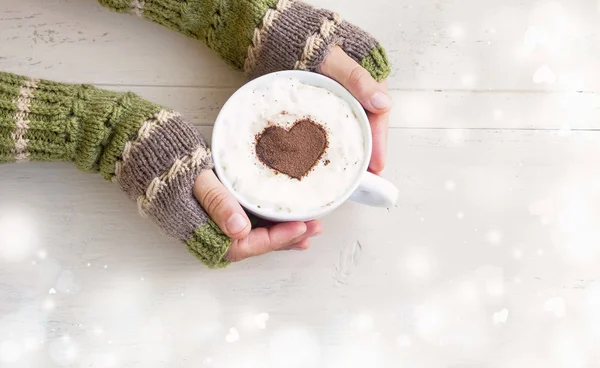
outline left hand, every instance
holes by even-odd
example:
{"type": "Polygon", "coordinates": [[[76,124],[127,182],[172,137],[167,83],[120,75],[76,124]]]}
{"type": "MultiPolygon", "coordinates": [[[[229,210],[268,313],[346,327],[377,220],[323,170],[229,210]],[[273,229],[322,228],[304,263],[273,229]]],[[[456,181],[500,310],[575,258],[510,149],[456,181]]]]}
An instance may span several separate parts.
{"type": "Polygon", "coordinates": [[[225,235],[233,240],[225,257],[228,261],[236,262],[251,257],[279,250],[304,250],[310,248],[310,238],[319,235],[322,231],[322,224],[316,220],[305,222],[289,222],[251,229],[251,223],[241,206],[234,197],[220,182],[212,170],[205,170],[196,179],[193,189],[194,195],[209,216],[225,235]]]}
{"type": "Polygon", "coordinates": [[[384,169],[387,144],[387,136],[389,113],[392,106],[392,101],[388,94],[387,85],[386,81],[379,83],[372,77],[368,71],[361,66],[353,59],[346,54],[340,47],[336,46],[330,52],[319,68],[319,72],[335,80],[341,84],[353,94],[367,111],[371,128],[373,140],[373,148],[369,167],[369,171],[378,174],[384,169]]]}

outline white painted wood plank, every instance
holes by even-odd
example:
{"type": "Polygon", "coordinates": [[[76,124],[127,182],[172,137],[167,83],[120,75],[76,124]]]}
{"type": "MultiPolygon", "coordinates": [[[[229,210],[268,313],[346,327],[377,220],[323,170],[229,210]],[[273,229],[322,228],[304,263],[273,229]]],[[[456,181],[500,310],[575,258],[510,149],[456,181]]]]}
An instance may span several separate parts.
{"type": "Polygon", "coordinates": [[[394,108],[390,117],[391,126],[410,127],[421,127],[505,129],[559,129],[567,131],[571,129],[597,129],[600,125],[600,95],[592,93],[520,93],[508,92],[504,93],[486,92],[415,92],[391,91],[394,102],[394,108]]]}
{"type": "Polygon", "coordinates": [[[596,0],[509,0],[505,1],[457,0],[437,0],[433,1],[411,0],[393,1],[375,0],[368,3],[338,0],[316,0],[321,4],[337,9],[349,19],[360,24],[379,37],[387,48],[394,63],[394,72],[391,79],[393,86],[398,88],[483,90],[490,89],[515,90],[598,90],[600,79],[596,66],[600,55],[600,25],[597,20],[600,13],[600,7],[596,0]],[[545,64],[552,72],[555,78],[541,78],[534,82],[534,74],[545,64]],[[556,81],[548,84],[543,79],[556,81]]]}
{"type": "MultiPolygon", "coordinates": [[[[393,127],[460,128],[456,129],[391,129],[387,176],[401,187],[402,201],[388,212],[349,204],[325,219],[325,232],[308,252],[271,254],[218,271],[205,270],[176,243],[160,235],[113,186],[97,176],[79,173],[69,164],[33,164],[0,166],[0,257],[26,255],[23,263],[0,262],[0,367],[101,366],[213,366],[396,367],[399,361],[415,367],[570,367],[598,361],[598,301],[600,142],[599,132],[568,132],[572,129],[598,129],[598,99],[594,93],[578,94],[576,90],[598,91],[600,80],[595,67],[599,55],[597,3],[586,0],[556,2],[448,0],[391,2],[375,0],[368,4],[338,0],[315,0],[374,32],[388,48],[396,67],[390,81],[396,103],[391,122],[393,127]],[[546,64],[557,80],[550,84],[534,83],[533,74],[546,64]],[[270,314],[263,331],[254,316],[263,312],[270,314]],[[226,342],[230,327],[239,331],[239,341],[226,342]],[[558,129],[562,131],[510,131],[514,129],[558,129]],[[536,48],[524,54],[523,44],[536,48]],[[570,93],[541,93],[552,89],[570,93]]],[[[96,83],[111,89],[129,90],[180,110],[206,134],[224,100],[244,80],[199,43],[142,20],[105,11],[94,1],[3,0],[0,11],[0,69],[62,81],[96,83]]]]}
{"type": "MultiPolygon", "coordinates": [[[[390,127],[449,128],[505,129],[600,129],[600,95],[592,93],[538,93],[456,92],[441,91],[435,92],[391,90],[391,95],[394,101],[394,107],[390,116],[390,127]]],[[[113,86],[102,86],[113,90],[132,91],[146,98],[179,111],[197,126],[212,126],[222,106],[236,89],[230,88],[113,86]]]]}
{"type": "MultiPolygon", "coordinates": [[[[391,90],[390,93],[394,101],[389,123],[391,127],[479,129],[559,129],[563,130],[580,129],[600,129],[600,95],[592,93],[538,93],[458,92],[441,91],[437,92],[409,91],[391,90]]],[[[154,102],[170,107],[180,112],[196,126],[212,126],[222,106],[235,91],[233,88],[131,86],[105,85],[99,87],[119,91],[131,91],[154,102]]]]}
{"type": "Polygon", "coordinates": [[[94,0],[70,0],[58,2],[50,2],[33,0],[25,1],[4,0],[3,7],[0,11],[0,68],[5,71],[20,73],[48,79],[55,79],[77,83],[96,83],[166,85],[237,86],[245,80],[242,74],[234,71],[199,41],[187,37],[150,22],[131,15],[114,13],[94,0]]]}
{"type": "MultiPolygon", "coordinates": [[[[401,1],[373,0],[368,4],[338,0],[314,0],[314,4],[331,8],[375,34],[387,48],[394,65],[394,72],[390,80],[391,87],[404,89],[525,90],[598,91],[600,87],[600,74],[596,72],[597,61],[600,57],[600,28],[597,2],[590,0],[558,1],[511,0],[500,2],[469,0],[405,0],[401,1]]],[[[131,16],[115,14],[101,7],[94,1],[69,0],[60,2],[4,0],[0,21],[0,37],[2,41],[0,69],[47,78],[64,79],[68,81],[110,84],[177,85],[236,87],[244,78],[231,70],[198,41],[192,40],[161,27],[131,16]]]]}
{"type": "Polygon", "coordinates": [[[315,367],[396,367],[399,360],[410,366],[444,367],[448,366],[511,367],[530,356],[536,366],[561,367],[562,352],[569,349],[571,355],[593,363],[598,357],[597,312],[600,240],[600,132],[581,132],[467,131],[459,138],[444,130],[392,129],[388,169],[384,175],[401,187],[400,205],[387,211],[348,204],[324,220],[326,230],[309,251],[270,254],[218,271],[205,270],[179,245],[160,235],[150,223],[136,215],[136,206],[97,175],[78,173],[69,163],[30,164],[0,166],[0,217],[2,241],[21,246],[25,261],[0,266],[0,343],[15,342],[21,349],[17,366],[53,367],[55,362],[73,362],[75,366],[117,364],[138,367],[211,364],[220,367],[263,365],[278,368],[296,362],[315,367]],[[270,314],[264,331],[254,317],[261,312],[270,314]],[[233,341],[230,327],[239,331],[239,341],[233,341]]]}

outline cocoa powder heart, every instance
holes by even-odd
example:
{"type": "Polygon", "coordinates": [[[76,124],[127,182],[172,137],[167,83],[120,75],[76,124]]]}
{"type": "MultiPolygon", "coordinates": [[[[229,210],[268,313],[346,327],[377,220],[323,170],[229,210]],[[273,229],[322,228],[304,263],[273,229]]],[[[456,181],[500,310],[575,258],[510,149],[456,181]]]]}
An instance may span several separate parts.
{"type": "Polygon", "coordinates": [[[294,123],[292,127],[288,130],[278,126],[271,126],[264,129],[256,138],[256,154],[260,161],[267,166],[272,169],[296,179],[300,180],[310,172],[324,153],[328,145],[327,133],[321,125],[309,119],[303,119],[294,123]]]}

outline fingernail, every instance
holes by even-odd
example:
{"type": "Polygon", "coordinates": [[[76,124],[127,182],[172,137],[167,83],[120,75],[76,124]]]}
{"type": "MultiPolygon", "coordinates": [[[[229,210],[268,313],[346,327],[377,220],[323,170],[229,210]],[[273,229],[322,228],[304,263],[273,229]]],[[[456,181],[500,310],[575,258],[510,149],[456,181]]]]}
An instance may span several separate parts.
{"type": "Polygon", "coordinates": [[[230,216],[225,225],[227,230],[230,234],[236,234],[242,231],[247,226],[247,222],[242,215],[238,213],[235,213],[230,216]]]}
{"type": "Polygon", "coordinates": [[[371,97],[370,101],[373,107],[377,109],[381,109],[382,110],[391,107],[392,103],[390,97],[385,94],[381,92],[377,92],[371,97]]]}
{"type": "Polygon", "coordinates": [[[295,238],[304,234],[307,230],[306,226],[302,227],[304,228],[298,228],[298,230],[295,236],[295,238]]]}

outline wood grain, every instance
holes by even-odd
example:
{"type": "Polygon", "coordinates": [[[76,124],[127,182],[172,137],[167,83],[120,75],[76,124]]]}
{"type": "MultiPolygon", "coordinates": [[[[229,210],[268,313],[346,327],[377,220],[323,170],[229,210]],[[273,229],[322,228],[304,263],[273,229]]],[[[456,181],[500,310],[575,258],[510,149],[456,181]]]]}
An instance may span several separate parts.
{"type": "MultiPolygon", "coordinates": [[[[394,65],[394,72],[390,81],[391,88],[435,90],[455,89],[466,90],[512,90],[599,91],[600,75],[596,71],[596,62],[600,56],[600,26],[597,21],[598,11],[597,2],[588,0],[574,0],[567,3],[512,0],[498,2],[471,0],[404,0],[391,6],[387,0],[373,0],[366,9],[362,3],[337,0],[320,0],[313,3],[336,10],[348,19],[360,24],[379,38],[387,48],[394,65]],[[533,76],[545,64],[555,76],[555,83],[535,83],[533,76]]],[[[3,69],[15,72],[26,70],[32,76],[76,82],[103,84],[236,87],[244,81],[242,75],[233,72],[200,42],[133,16],[114,14],[93,1],[70,0],[54,2],[6,0],[11,4],[0,12],[1,48],[0,53],[3,69]]]]}
{"type": "MultiPolygon", "coordinates": [[[[371,1],[315,0],[315,4],[339,11],[345,18],[362,25],[383,41],[395,65],[389,81],[395,104],[390,121],[388,162],[384,176],[400,187],[401,199],[396,207],[381,210],[348,203],[323,220],[325,231],[307,252],[279,252],[213,271],[205,269],[177,243],[160,234],[112,184],[95,175],[80,173],[70,163],[27,163],[0,167],[0,367],[351,367],[431,367],[592,367],[600,358],[598,320],[600,241],[600,114],[598,61],[600,51],[597,1],[376,0],[371,1]]],[[[234,90],[246,81],[200,43],[135,17],[111,13],[92,0],[4,0],[0,7],[0,70],[135,93],[180,111],[209,138],[217,112],[234,90]]]]}

